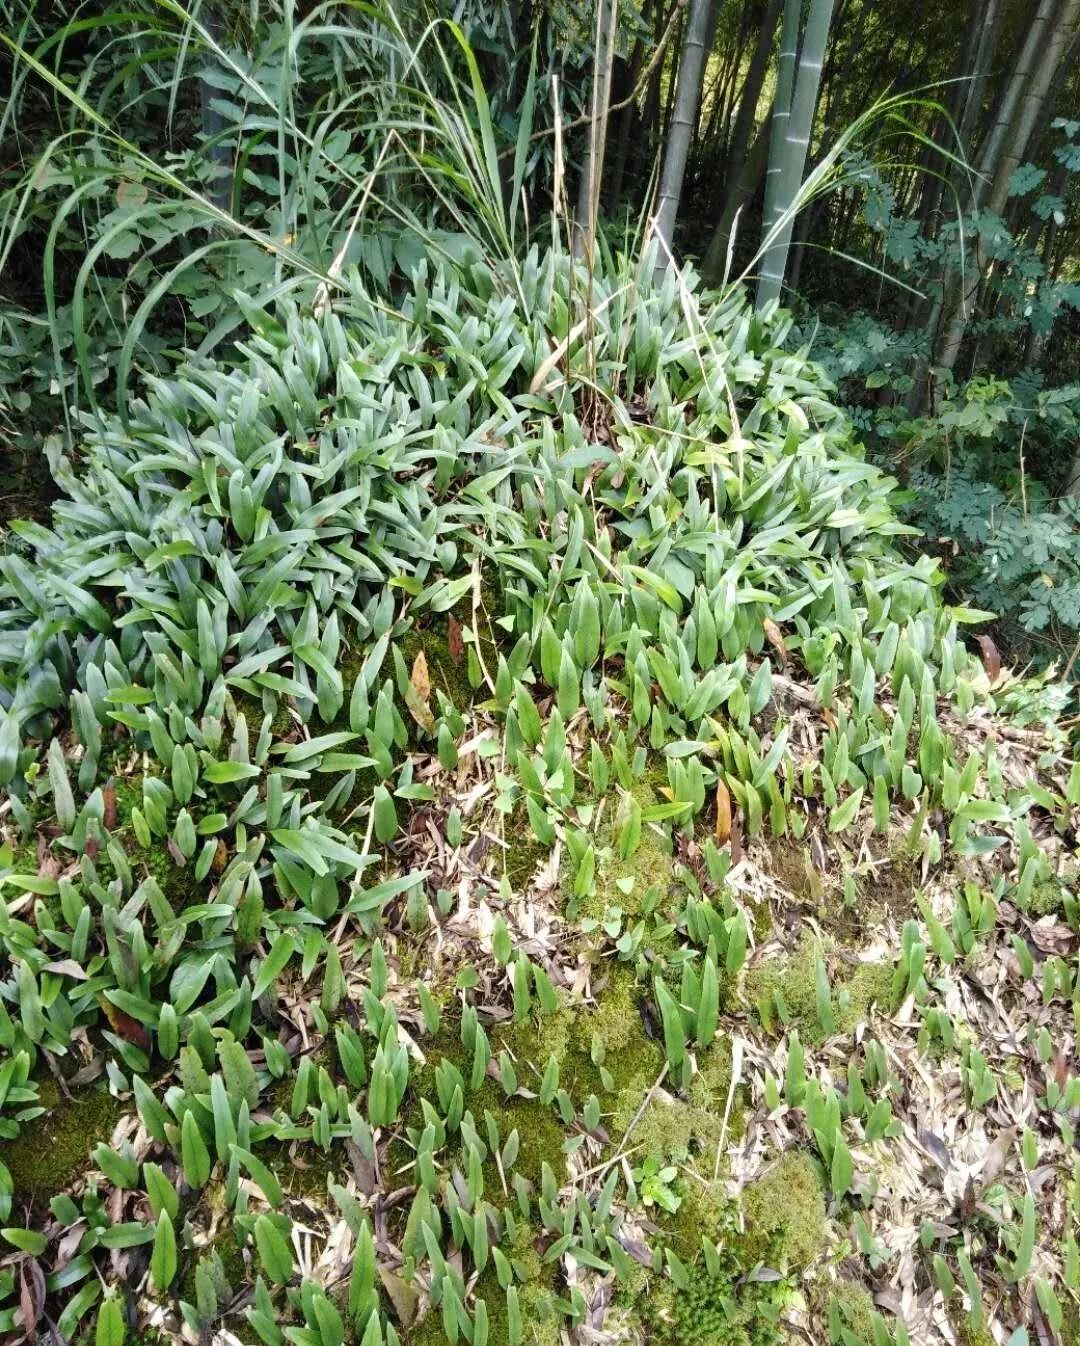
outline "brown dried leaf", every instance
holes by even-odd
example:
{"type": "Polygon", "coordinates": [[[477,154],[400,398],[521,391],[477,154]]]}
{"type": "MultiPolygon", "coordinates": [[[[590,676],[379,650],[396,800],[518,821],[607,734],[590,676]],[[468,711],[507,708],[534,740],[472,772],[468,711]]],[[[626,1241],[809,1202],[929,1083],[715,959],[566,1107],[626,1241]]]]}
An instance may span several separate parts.
{"type": "Polygon", "coordinates": [[[1018,1134],[1016,1128],[1010,1127],[1002,1131],[988,1148],[979,1173],[979,1180],[977,1190],[973,1184],[969,1191],[977,1198],[990,1188],[1004,1168],[1010,1151],[1015,1143],[1018,1134]]]}
{"type": "Polygon", "coordinates": [[[419,1293],[413,1285],[395,1272],[380,1263],[378,1269],[383,1286],[392,1303],[398,1321],[406,1328],[410,1328],[416,1320],[420,1301],[419,1293]]]}
{"type": "Polygon", "coordinates": [[[777,652],[784,667],[787,663],[787,654],[785,641],[779,627],[770,619],[766,617],[763,621],[763,629],[766,638],[777,652]]]}
{"type": "Polygon", "coordinates": [[[994,641],[987,635],[979,635],[975,637],[980,649],[983,664],[992,686],[997,680],[1001,671],[1001,658],[994,641]]]}
{"type": "Polygon", "coordinates": [[[99,1005],[114,1031],[127,1041],[147,1052],[150,1048],[150,1035],[145,1026],[119,1009],[104,994],[97,997],[99,1005]]]}
{"type": "Polygon", "coordinates": [[[941,1138],[927,1129],[919,1128],[917,1132],[917,1138],[920,1144],[939,1166],[943,1170],[950,1168],[952,1163],[947,1146],[941,1138]]]}
{"type": "Polygon", "coordinates": [[[620,1231],[616,1236],[620,1244],[630,1256],[644,1266],[651,1266],[653,1260],[652,1253],[645,1241],[641,1239],[636,1239],[625,1233],[620,1231]]]}
{"type": "Polygon", "coordinates": [[[425,654],[421,649],[414,660],[410,681],[405,690],[405,703],[412,717],[420,728],[427,733],[435,732],[435,718],[430,707],[431,684],[425,654]]]}
{"type": "Polygon", "coordinates": [[[81,981],[88,981],[88,975],[82,967],[73,959],[63,959],[45,964],[42,970],[81,981]]]}
{"type": "Polygon", "coordinates": [[[450,656],[455,664],[459,664],[464,656],[465,652],[461,624],[454,615],[450,614],[448,621],[448,648],[450,656]]]}
{"type": "Polygon", "coordinates": [[[62,871],[62,866],[59,860],[52,853],[49,840],[46,836],[39,832],[37,838],[37,845],[38,875],[44,878],[58,878],[62,871]]]}
{"type": "Polygon", "coordinates": [[[742,838],[739,829],[733,826],[731,830],[730,839],[730,852],[733,865],[738,865],[743,857],[743,851],[742,838]]]}
{"type": "Polygon", "coordinates": [[[102,822],[106,831],[111,831],[116,827],[117,819],[117,792],[114,780],[110,777],[102,791],[103,801],[103,815],[102,822]]]}
{"type": "Polygon", "coordinates": [[[38,1340],[37,1325],[43,1315],[46,1295],[45,1279],[40,1267],[35,1258],[28,1256],[19,1260],[20,1308],[24,1333],[28,1342],[33,1343],[38,1340]]]}
{"type": "Polygon", "coordinates": [[[220,874],[226,867],[228,860],[228,851],[224,841],[219,840],[211,865],[213,872],[220,874]]]}
{"type": "Polygon", "coordinates": [[[1034,922],[1030,927],[1030,941],[1042,952],[1066,957],[1071,954],[1076,945],[1076,934],[1063,922],[1050,917],[1034,922]]]}
{"type": "Polygon", "coordinates": [[[411,672],[411,683],[420,700],[426,703],[430,701],[431,691],[431,684],[425,652],[421,649],[417,654],[414,660],[411,672]]]}
{"type": "Polygon", "coordinates": [[[122,179],[118,185],[116,191],[116,205],[122,209],[133,209],[144,204],[148,197],[148,190],[144,182],[122,179]]]}
{"type": "Polygon", "coordinates": [[[715,829],[715,837],[718,844],[724,844],[731,834],[732,822],[732,815],[730,794],[723,780],[718,780],[716,791],[716,805],[717,811],[715,829]]]}

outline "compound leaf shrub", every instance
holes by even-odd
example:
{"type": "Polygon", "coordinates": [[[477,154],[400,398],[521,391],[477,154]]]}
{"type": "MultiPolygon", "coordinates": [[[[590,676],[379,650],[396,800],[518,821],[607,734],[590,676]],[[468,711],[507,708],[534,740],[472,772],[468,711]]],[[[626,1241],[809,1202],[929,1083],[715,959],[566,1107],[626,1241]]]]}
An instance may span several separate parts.
{"type": "MultiPolygon", "coordinates": [[[[13,828],[0,857],[0,942],[0,1128],[10,1141],[38,1114],[42,1055],[67,1056],[96,1035],[112,1092],[138,1117],[138,1132],[95,1136],[94,1167],[116,1191],[108,1207],[89,1181],[14,1228],[14,1178],[0,1166],[4,1235],[27,1257],[48,1259],[53,1238],[85,1221],[81,1258],[45,1284],[68,1334],[90,1315],[113,1336],[116,1307],[96,1275],[116,1248],[146,1248],[152,1316],[196,1336],[224,1319],[243,1284],[248,1323],[263,1341],[355,1341],[544,1339],[537,1324],[584,1320],[583,1269],[633,1287],[635,1262],[708,1309],[706,1341],[758,1319],[764,1341],[793,1290],[788,1268],[754,1279],[754,1255],[718,1251],[736,1224],[716,1180],[726,1131],[693,1091],[716,1071],[719,1009],[748,957],[748,915],[722,886],[733,819],[751,836],[888,827],[899,809],[929,864],[1006,847],[1016,903],[1028,902],[1047,865],[992,756],[958,744],[954,727],[992,704],[988,675],[956,633],[969,614],[941,604],[934,564],[901,553],[889,479],[865,462],[819,373],[735,295],[715,304],[622,258],[593,276],[591,318],[583,318],[583,275],[565,255],[532,251],[518,267],[426,259],[400,293],[363,290],[324,315],[284,302],[276,316],[247,306],[249,328],[227,359],[188,362],[117,415],[88,420],[48,527],[22,524],[0,563],[0,770],[13,828]],[[595,933],[620,970],[607,1014],[567,1027],[569,974],[521,915],[509,862],[491,867],[491,818],[563,857],[566,938],[595,933]],[[350,1270],[340,1278],[300,1257],[278,1159],[284,1145],[348,1156],[369,1185],[361,1200],[331,1167],[326,1184],[350,1270]],[[555,1167],[574,1154],[617,1156],[657,1075],[688,1110],[644,1123],[642,1174],[664,1174],[664,1223],[641,1224],[642,1199],[617,1163],[590,1165],[594,1190],[562,1182],[555,1167]],[[423,975],[431,924],[460,925],[475,908],[444,884],[447,850],[470,857],[472,880],[497,913],[475,938],[485,967],[463,962],[449,991],[423,975]],[[698,836],[705,861],[653,947],[643,917],[667,910],[673,848],[698,836]],[[391,1204],[392,1266],[374,1239],[368,1197],[408,1171],[408,1198],[391,1204]],[[678,1172],[701,1134],[716,1149],[706,1204],[678,1172]],[[816,757],[792,748],[791,704],[821,712],[816,757]],[[207,1209],[224,1212],[235,1257],[192,1237],[207,1209]],[[658,1028],[633,1051],[629,1036],[642,998],[658,1028]],[[487,772],[475,790],[451,788],[468,762],[487,772]],[[417,844],[430,823],[444,840],[432,855],[417,844]],[[434,659],[435,625],[446,626],[447,661],[434,659]],[[942,828],[919,830],[932,807],[942,828]]],[[[895,1133],[887,1105],[808,1077],[800,1055],[784,1086],[838,1204],[853,1186],[852,1126],[879,1140],[895,1133]]],[[[808,1005],[825,1037],[839,1031],[852,999],[816,956],[808,1005]]],[[[915,1001],[926,992],[927,945],[909,920],[899,967],[884,980],[915,1001]]],[[[1066,809],[1080,792],[1075,772],[1067,787],[1038,786],[1040,807],[1066,809]]],[[[0,1283],[0,1322],[16,1322],[11,1278],[0,1283]]],[[[975,902],[965,937],[984,931],[986,904],[975,902]]]]}

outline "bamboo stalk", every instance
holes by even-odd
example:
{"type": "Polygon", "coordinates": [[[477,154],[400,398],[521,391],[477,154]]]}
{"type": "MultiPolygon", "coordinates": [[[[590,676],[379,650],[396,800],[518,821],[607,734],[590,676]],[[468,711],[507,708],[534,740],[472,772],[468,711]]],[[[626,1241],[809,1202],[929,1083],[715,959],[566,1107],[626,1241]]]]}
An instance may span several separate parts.
{"type": "MultiPolygon", "coordinates": [[[[784,113],[778,86],[777,110],[774,114],[769,168],[766,183],[766,210],[764,222],[764,253],[755,304],[759,310],[779,297],[783,283],[791,240],[797,198],[802,182],[812,133],[823,60],[832,14],[833,0],[813,0],[798,58],[788,113],[784,113]]],[[[798,4],[785,6],[782,61],[790,64],[793,58],[795,33],[788,31],[789,18],[797,19],[798,4]]]]}

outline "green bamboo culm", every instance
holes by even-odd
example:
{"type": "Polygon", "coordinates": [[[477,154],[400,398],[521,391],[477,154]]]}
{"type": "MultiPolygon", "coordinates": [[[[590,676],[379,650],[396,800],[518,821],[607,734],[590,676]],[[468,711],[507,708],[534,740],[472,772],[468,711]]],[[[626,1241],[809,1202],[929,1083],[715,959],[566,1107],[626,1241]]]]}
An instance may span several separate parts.
{"type": "Polygon", "coordinates": [[[766,235],[774,222],[782,172],[788,123],[790,118],[800,37],[802,0],[785,0],[781,29],[776,88],[770,124],[770,142],[766,176],[762,227],[766,235]]]}
{"type": "Polygon", "coordinates": [[[710,0],[691,0],[679,70],[674,110],[666,147],[660,181],[654,231],[660,240],[655,267],[656,280],[661,283],[668,266],[686,165],[698,116],[710,23],[710,0]]]}
{"type": "Polygon", "coordinates": [[[759,311],[779,296],[782,287],[815,114],[823,60],[833,9],[833,0],[812,0],[800,46],[801,0],[786,0],[783,18],[776,93],[770,129],[769,163],[766,176],[762,264],[755,301],[759,311]]]}

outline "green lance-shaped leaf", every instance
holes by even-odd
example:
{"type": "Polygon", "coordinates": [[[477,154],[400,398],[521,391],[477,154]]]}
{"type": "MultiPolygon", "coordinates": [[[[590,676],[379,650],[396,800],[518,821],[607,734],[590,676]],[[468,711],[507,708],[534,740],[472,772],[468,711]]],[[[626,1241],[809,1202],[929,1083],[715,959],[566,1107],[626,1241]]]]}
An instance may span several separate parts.
{"type": "Polygon", "coordinates": [[[181,1156],[183,1172],[186,1180],[191,1187],[198,1190],[205,1186],[211,1172],[211,1161],[209,1152],[193,1113],[190,1109],[185,1113],[181,1126],[181,1156]]]}
{"type": "Polygon", "coordinates": [[[349,1316],[361,1331],[378,1306],[378,1293],[375,1285],[376,1255],[370,1226],[365,1216],[358,1233],[349,1287],[348,1304],[349,1316]]]}
{"type": "Polygon", "coordinates": [[[171,1284],[177,1271],[177,1255],[175,1233],[171,1217],[164,1209],[158,1215],[154,1238],[150,1269],[151,1279],[156,1290],[163,1293],[171,1284]]]}
{"type": "Polygon", "coordinates": [[[890,806],[888,784],[885,774],[879,774],[875,777],[873,791],[873,806],[875,829],[880,834],[886,834],[889,828],[890,806]]]}
{"type": "Polygon", "coordinates": [[[124,1346],[126,1331],[121,1301],[117,1292],[110,1292],[103,1301],[99,1310],[95,1336],[95,1346],[124,1346]]]}
{"type": "Polygon", "coordinates": [[[514,707],[520,732],[527,747],[532,748],[539,742],[542,730],[540,715],[535,702],[527,687],[520,682],[516,684],[514,698],[514,707]]]}
{"type": "Polygon", "coordinates": [[[514,1017],[515,1022],[522,1022],[527,1019],[531,1011],[532,999],[530,981],[530,963],[527,957],[519,952],[513,963],[513,983],[514,1017]]]}
{"type": "Polygon", "coordinates": [[[36,978],[29,962],[22,960],[18,966],[18,990],[20,1018],[27,1037],[34,1043],[40,1042],[44,1036],[46,1024],[36,978]]]}
{"type": "Polygon", "coordinates": [[[815,991],[819,1023],[827,1037],[836,1031],[836,1022],[832,1002],[832,994],[824,958],[819,954],[815,961],[815,991]]]}
{"type": "Polygon", "coordinates": [[[632,795],[626,794],[622,799],[616,819],[617,833],[617,848],[620,859],[628,861],[637,849],[641,838],[642,812],[640,802],[632,795]]]}
{"type": "Polygon", "coordinates": [[[508,964],[512,955],[513,947],[510,934],[504,916],[500,913],[496,915],[492,933],[492,951],[497,962],[503,966],[508,964]]]}
{"type": "Polygon", "coordinates": [[[1029,1191],[1025,1194],[1023,1206],[1020,1238],[1015,1259],[1007,1271],[1008,1280],[1015,1284],[1025,1278],[1031,1269],[1034,1253],[1036,1234],[1036,1214],[1033,1194],[1029,1191]]]}
{"type": "Polygon", "coordinates": [[[786,1066],[784,1095],[787,1103],[790,1107],[800,1106],[805,1096],[806,1083],[804,1050],[797,1033],[793,1033],[789,1042],[788,1054],[786,1066]]]}
{"type": "Polygon", "coordinates": [[[268,1204],[273,1208],[280,1207],[283,1197],[281,1186],[276,1176],[251,1152],[240,1147],[235,1147],[232,1152],[234,1156],[261,1190],[268,1204]]]}
{"type": "Polygon", "coordinates": [[[139,1174],[139,1164],[129,1145],[125,1145],[123,1153],[118,1153],[105,1143],[101,1143],[96,1147],[93,1157],[98,1168],[112,1184],[122,1190],[128,1190],[137,1186],[139,1174]]]}
{"type": "Polygon", "coordinates": [[[47,756],[47,772],[53,799],[53,805],[58,822],[65,832],[70,832],[76,823],[77,811],[62,746],[59,740],[54,738],[50,743],[47,756]]]}
{"type": "Polygon", "coordinates": [[[179,1211],[179,1195],[159,1164],[147,1161],[143,1166],[144,1185],[155,1218],[165,1213],[175,1220],[179,1211]]]}
{"type": "Polygon", "coordinates": [[[4,1240],[20,1250],[39,1258],[46,1251],[49,1241],[47,1236],[43,1232],[17,1227],[0,1228],[0,1234],[4,1240]]]}
{"type": "Polygon", "coordinates": [[[601,641],[601,627],[599,607],[593,588],[587,581],[581,580],[572,610],[574,653],[577,664],[582,668],[590,668],[599,656],[601,641]]]}
{"type": "Polygon", "coordinates": [[[387,844],[396,837],[398,825],[395,804],[389,791],[384,785],[376,786],[373,797],[374,829],[375,835],[380,844],[387,844]]]}
{"type": "Polygon", "coordinates": [[[719,983],[716,965],[711,956],[706,956],[703,966],[697,1015],[696,1032],[697,1045],[701,1048],[707,1047],[713,1040],[717,1029],[719,1010],[719,983]]]}
{"type": "Polygon", "coordinates": [[[254,1226],[254,1235],[261,1266],[272,1283],[283,1285],[288,1283],[293,1273],[293,1257],[289,1244],[272,1219],[264,1214],[258,1217],[254,1226]]]}
{"type": "Polygon", "coordinates": [[[833,833],[843,831],[854,821],[861,803],[864,791],[863,787],[859,787],[845,801],[832,811],[829,822],[829,831],[833,833]]]}
{"type": "Polygon", "coordinates": [[[850,1190],[854,1175],[854,1167],[850,1150],[842,1133],[838,1129],[835,1136],[830,1173],[830,1184],[833,1193],[839,1200],[850,1190]]]}
{"type": "Polygon", "coordinates": [[[549,1058],[541,1082],[539,1092],[539,1099],[544,1106],[549,1106],[554,1100],[559,1088],[560,1070],[558,1057],[553,1054],[549,1058]]]}
{"type": "Polygon", "coordinates": [[[557,704],[564,721],[569,721],[579,708],[581,692],[581,676],[570,647],[569,636],[563,646],[560,660],[557,689],[557,704]]]}
{"type": "Polygon", "coordinates": [[[666,1055],[673,1070],[681,1066],[685,1058],[685,1034],[683,1012],[661,978],[657,977],[654,984],[663,1030],[666,1055]]]}
{"type": "Polygon", "coordinates": [[[517,1287],[510,1284],[506,1289],[507,1323],[507,1334],[508,1346],[520,1346],[523,1338],[523,1322],[517,1287]]]}

